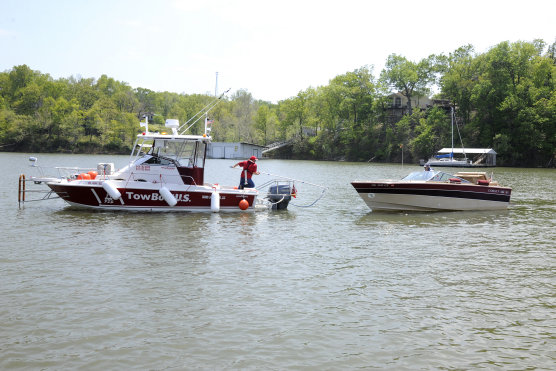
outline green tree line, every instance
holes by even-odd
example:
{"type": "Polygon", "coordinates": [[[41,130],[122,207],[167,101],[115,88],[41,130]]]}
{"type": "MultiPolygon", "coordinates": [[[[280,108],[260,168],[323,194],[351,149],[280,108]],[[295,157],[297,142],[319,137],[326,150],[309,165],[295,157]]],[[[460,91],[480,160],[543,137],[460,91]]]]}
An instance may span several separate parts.
{"type": "MultiPolygon", "coordinates": [[[[548,46],[542,39],[529,42],[502,42],[483,53],[476,53],[471,45],[461,47],[448,55],[432,55],[419,61],[412,61],[400,55],[390,54],[379,76],[374,76],[372,67],[366,66],[332,78],[326,86],[309,87],[293,97],[274,103],[257,100],[247,91],[239,90],[227,97],[210,113],[214,121],[212,134],[215,141],[240,141],[265,145],[280,141],[291,141],[291,146],[275,152],[275,156],[305,159],[398,162],[403,154],[405,162],[428,157],[451,142],[450,110],[440,106],[418,109],[413,102],[420,97],[433,97],[448,103],[455,109],[459,131],[466,147],[492,147],[498,152],[498,165],[555,167],[556,163],[556,42],[548,46]],[[392,96],[396,91],[407,99],[403,117],[391,120],[392,96]]],[[[215,98],[200,94],[187,95],[132,87],[103,74],[99,79],[75,77],[57,79],[21,64],[0,74],[0,151],[95,153],[127,153],[140,129],[138,122],[145,114],[151,116],[150,131],[165,131],[163,124],[166,118],[178,118],[182,124],[215,98]]],[[[191,133],[198,134],[203,125],[191,127],[191,133]]]]}

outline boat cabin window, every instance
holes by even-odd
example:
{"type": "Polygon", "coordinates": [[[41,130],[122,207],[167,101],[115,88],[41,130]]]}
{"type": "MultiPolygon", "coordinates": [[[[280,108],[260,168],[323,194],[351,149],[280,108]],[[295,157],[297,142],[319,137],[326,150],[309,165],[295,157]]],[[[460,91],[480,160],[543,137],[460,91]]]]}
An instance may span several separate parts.
{"type": "Polygon", "coordinates": [[[194,158],[193,167],[197,167],[204,168],[205,159],[206,151],[206,143],[204,142],[195,142],[195,147],[194,158]]]}
{"type": "Polygon", "coordinates": [[[144,164],[159,165],[173,165],[177,166],[174,160],[166,157],[155,155],[151,156],[150,157],[150,158],[144,162],[144,164]]]}
{"type": "Polygon", "coordinates": [[[163,158],[171,159],[178,166],[194,168],[195,167],[204,168],[205,155],[206,149],[206,143],[195,140],[184,140],[162,139],[155,139],[153,147],[149,154],[163,158]]]}
{"type": "Polygon", "coordinates": [[[152,152],[152,141],[151,143],[147,143],[144,141],[140,141],[138,140],[135,144],[134,148],[131,154],[132,159],[134,157],[140,158],[146,156],[147,154],[152,152]]]}

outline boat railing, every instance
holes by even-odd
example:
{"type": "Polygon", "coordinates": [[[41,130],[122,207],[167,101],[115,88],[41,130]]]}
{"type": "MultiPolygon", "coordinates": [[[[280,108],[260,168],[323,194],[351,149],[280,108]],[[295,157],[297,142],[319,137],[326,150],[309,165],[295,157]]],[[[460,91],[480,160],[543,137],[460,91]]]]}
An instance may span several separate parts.
{"type": "Polygon", "coordinates": [[[29,183],[30,185],[37,184],[41,184],[42,181],[37,181],[37,178],[26,179],[25,174],[21,174],[19,178],[18,193],[18,202],[20,209],[26,202],[33,202],[54,199],[59,198],[65,194],[63,191],[60,196],[56,194],[51,190],[37,189],[33,189],[26,184],[29,183]],[[36,198],[30,199],[27,196],[27,194],[39,195],[36,198]]]}
{"type": "Polygon", "coordinates": [[[66,167],[56,167],[34,166],[31,167],[35,168],[38,174],[38,177],[43,178],[47,178],[70,179],[75,178],[79,174],[97,170],[94,168],[66,167]]]}

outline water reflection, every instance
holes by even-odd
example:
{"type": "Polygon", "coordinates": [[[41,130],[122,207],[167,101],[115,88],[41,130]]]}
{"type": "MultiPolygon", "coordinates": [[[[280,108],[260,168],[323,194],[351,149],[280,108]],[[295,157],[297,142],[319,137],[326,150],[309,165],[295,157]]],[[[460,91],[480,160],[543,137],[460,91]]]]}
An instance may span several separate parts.
{"type": "Polygon", "coordinates": [[[399,226],[410,226],[414,227],[421,226],[445,226],[466,224],[467,225],[488,225],[504,223],[509,220],[511,211],[509,210],[500,210],[496,211],[465,211],[443,212],[417,212],[413,213],[407,212],[382,213],[374,212],[370,212],[357,219],[356,224],[365,226],[380,223],[386,223],[399,226]]]}

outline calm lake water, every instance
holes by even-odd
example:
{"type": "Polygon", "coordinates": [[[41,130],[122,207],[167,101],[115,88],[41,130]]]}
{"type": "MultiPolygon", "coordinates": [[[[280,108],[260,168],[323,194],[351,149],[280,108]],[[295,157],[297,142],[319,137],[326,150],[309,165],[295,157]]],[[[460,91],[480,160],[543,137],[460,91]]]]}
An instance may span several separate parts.
{"type": "MultiPolygon", "coordinates": [[[[328,186],[327,194],[312,207],[289,206],[289,211],[219,214],[94,212],[70,209],[60,200],[29,203],[19,210],[17,200],[17,181],[20,173],[30,174],[28,154],[0,153],[0,206],[3,233],[0,248],[0,369],[154,369],[288,369],[313,370],[380,369],[556,369],[556,170],[495,168],[495,177],[501,184],[513,187],[511,208],[503,212],[371,213],[349,183],[357,179],[399,178],[420,167],[413,165],[260,160],[259,169],[328,186]]],[[[108,160],[120,167],[126,163],[128,156],[39,155],[41,165],[93,167],[108,160]]],[[[235,160],[208,160],[206,181],[236,185],[240,171],[228,168],[235,160]]],[[[311,204],[321,191],[298,182],[297,206],[311,204]]],[[[269,176],[255,176],[255,184],[262,184],[269,176]]]]}

